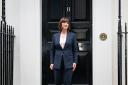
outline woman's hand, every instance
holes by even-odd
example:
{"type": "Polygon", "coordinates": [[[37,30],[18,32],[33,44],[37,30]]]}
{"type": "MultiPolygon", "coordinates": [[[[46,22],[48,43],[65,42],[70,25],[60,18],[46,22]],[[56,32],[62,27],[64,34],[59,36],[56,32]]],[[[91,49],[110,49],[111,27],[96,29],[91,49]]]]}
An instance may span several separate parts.
{"type": "Polygon", "coordinates": [[[73,72],[76,68],[76,63],[73,63],[73,72]]]}
{"type": "Polygon", "coordinates": [[[53,68],[54,64],[50,64],[50,69],[53,70],[53,68]]]}

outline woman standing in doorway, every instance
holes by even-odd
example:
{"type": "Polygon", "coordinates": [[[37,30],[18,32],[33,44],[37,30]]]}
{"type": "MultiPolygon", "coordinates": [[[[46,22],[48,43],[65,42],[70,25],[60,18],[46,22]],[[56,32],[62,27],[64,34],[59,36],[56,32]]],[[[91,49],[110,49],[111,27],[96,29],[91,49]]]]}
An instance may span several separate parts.
{"type": "Polygon", "coordinates": [[[61,18],[58,25],[60,32],[54,34],[52,38],[52,45],[50,53],[50,69],[53,70],[54,70],[54,74],[55,82],[56,85],[60,85],[62,84],[61,80],[62,80],[63,77],[64,79],[64,85],[71,85],[72,83],[72,79],[73,71],[75,71],[77,65],[78,57],[77,52],[78,50],[76,37],[75,33],[71,32],[69,32],[70,28],[70,22],[68,18],[64,17],[62,18],[61,18]]]}

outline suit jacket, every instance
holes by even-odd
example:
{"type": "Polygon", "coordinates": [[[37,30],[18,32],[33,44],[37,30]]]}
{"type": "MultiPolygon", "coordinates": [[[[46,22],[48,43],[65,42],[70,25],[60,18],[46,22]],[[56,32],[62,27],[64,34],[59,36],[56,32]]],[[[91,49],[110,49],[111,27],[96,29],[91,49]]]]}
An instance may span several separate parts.
{"type": "Polygon", "coordinates": [[[54,64],[54,68],[56,69],[60,69],[61,65],[61,60],[63,55],[64,65],[65,69],[72,68],[73,63],[76,63],[77,65],[78,57],[77,53],[78,49],[77,42],[75,33],[71,32],[68,32],[67,35],[65,45],[63,49],[62,48],[60,44],[60,32],[56,33],[55,33],[52,38],[52,43],[50,53],[50,63],[53,64],[54,64]]]}

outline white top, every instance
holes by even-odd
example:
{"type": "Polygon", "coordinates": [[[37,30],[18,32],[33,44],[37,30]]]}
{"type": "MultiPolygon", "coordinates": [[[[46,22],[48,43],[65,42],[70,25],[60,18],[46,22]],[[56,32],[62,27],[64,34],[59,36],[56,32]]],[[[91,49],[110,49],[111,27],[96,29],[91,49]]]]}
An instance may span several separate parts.
{"type": "Polygon", "coordinates": [[[62,48],[63,49],[65,45],[66,39],[66,35],[60,35],[60,44],[62,48]]]}

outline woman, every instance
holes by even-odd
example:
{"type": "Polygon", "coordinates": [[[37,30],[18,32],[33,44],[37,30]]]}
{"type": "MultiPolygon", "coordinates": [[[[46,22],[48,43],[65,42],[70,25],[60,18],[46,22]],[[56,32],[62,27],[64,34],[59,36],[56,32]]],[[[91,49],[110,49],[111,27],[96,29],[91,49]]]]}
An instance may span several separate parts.
{"type": "Polygon", "coordinates": [[[69,32],[70,28],[70,22],[68,18],[64,17],[62,18],[61,18],[58,26],[60,30],[60,32],[54,34],[52,40],[52,45],[50,53],[50,69],[53,70],[54,70],[55,83],[56,85],[60,85],[62,84],[61,80],[64,76],[64,85],[71,85],[72,76],[73,72],[76,68],[78,58],[77,55],[78,48],[77,47],[77,42],[75,33],[71,32],[69,32]]]}

